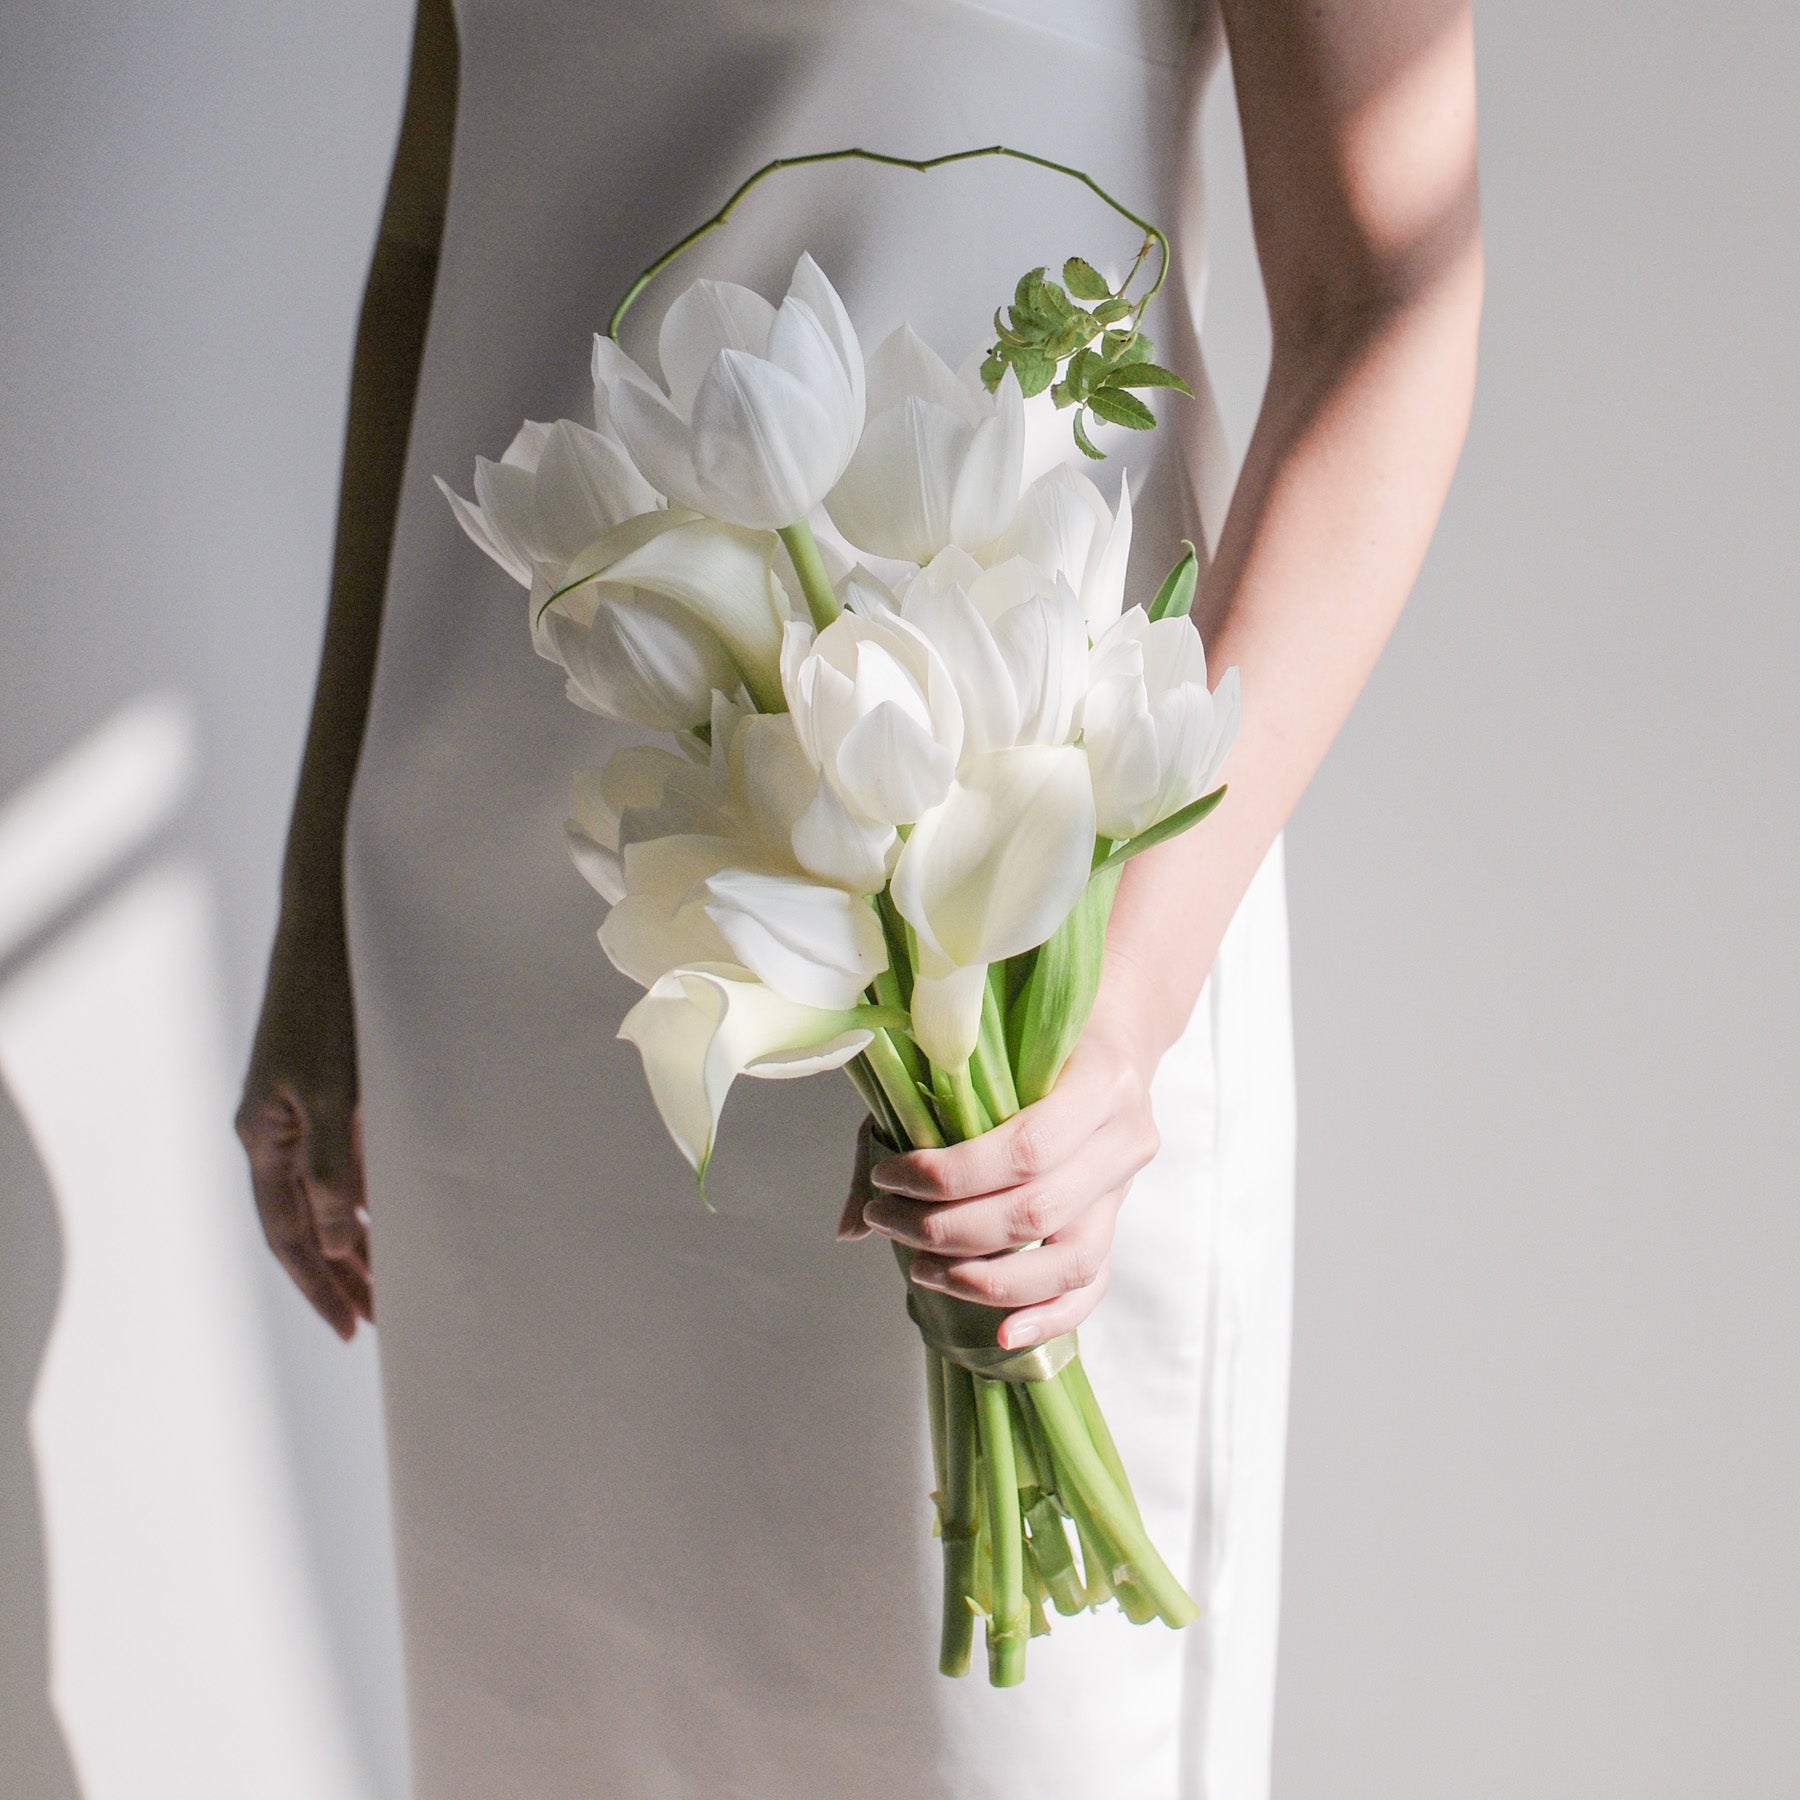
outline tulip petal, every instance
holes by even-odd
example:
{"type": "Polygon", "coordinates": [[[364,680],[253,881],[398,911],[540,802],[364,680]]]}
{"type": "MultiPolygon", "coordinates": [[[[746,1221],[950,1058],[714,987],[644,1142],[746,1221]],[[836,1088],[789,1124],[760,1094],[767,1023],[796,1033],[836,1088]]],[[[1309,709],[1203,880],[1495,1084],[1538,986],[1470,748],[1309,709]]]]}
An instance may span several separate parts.
{"type": "Polygon", "coordinates": [[[950,505],[949,540],[974,550],[990,544],[1001,535],[1016,510],[1021,487],[1025,441],[1024,401],[1016,374],[1008,366],[995,393],[995,414],[977,426],[956,477],[950,505]]]}
{"type": "Polygon", "coordinates": [[[871,420],[913,396],[952,412],[972,426],[980,424],[989,413],[937,353],[906,323],[893,330],[867,361],[867,409],[871,420]]]}
{"type": "Polygon", "coordinates": [[[727,866],[705,879],[705,911],[738,960],[784,997],[815,1007],[854,1006],[865,987],[887,966],[886,944],[879,921],[868,903],[837,888],[800,878],[727,866]]]}
{"type": "Polygon", "coordinates": [[[855,447],[830,404],[844,400],[841,392],[820,397],[785,368],[740,352],[724,351],[719,355],[696,395],[691,438],[693,463],[705,502],[701,509],[737,525],[777,530],[806,516],[837,480],[855,447]]]}
{"type": "Polygon", "coordinates": [[[663,837],[630,844],[623,853],[626,891],[599,930],[599,940],[608,957],[622,973],[646,988],[672,968],[693,964],[733,960],[729,946],[694,895],[705,896],[701,884],[740,852],[730,839],[706,837],[663,837]]]}
{"type": "Polygon", "coordinates": [[[621,381],[610,390],[611,417],[630,456],[652,486],[669,497],[671,502],[697,512],[706,512],[709,497],[696,469],[694,439],[690,426],[655,389],[621,381]]]}
{"type": "Polygon", "coordinates": [[[898,840],[893,826],[857,819],[852,815],[830,782],[816,778],[812,799],[793,827],[791,838],[794,855],[806,871],[853,894],[875,894],[887,883],[888,854],[898,840]]]}
{"type": "Polygon", "coordinates": [[[690,416],[694,398],[702,381],[720,350],[732,349],[764,355],[776,309],[760,294],[734,283],[700,279],[678,295],[665,314],[659,336],[659,358],[673,408],[684,417],[690,416]]]}
{"type": "Polygon", "coordinates": [[[866,375],[859,339],[842,300],[809,253],[802,253],[796,264],[788,291],[789,296],[806,304],[831,342],[848,381],[851,413],[848,423],[851,449],[864,421],[866,410],[866,375]]]}
{"type": "Polygon", "coordinates": [[[840,740],[832,770],[849,803],[863,816],[897,825],[910,825],[945,796],[957,769],[954,750],[934,740],[928,728],[892,701],[883,701],[863,713],[840,740]]]}
{"type": "Polygon", "coordinates": [[[964,965],[1002,960],[1042,944],[1070,912],[1086,886],[1095,840],[1094,802],[1086,755],[1077,747],[1026,746],[968,759],[946,799],[919,820],[901,852],[891,883],[892,900],[926,946],[945,963],[964,965]]]}
{"type": "MultiPolygon", "coordinates": [[[[1108,524],[1103,524],[1091,544],[1086,567],[1079,577],[1079,591],[1086,615],[1089,636],[1096,640],[1121,616],[1132,533],[1131,495],[1128,474],[1121,474],[1118,508],[1108,524]]],[[[1069,580],[1076,581],[1076,574],[1070,570],[1069,580]]]]}
{"type": "Polygon", "coordinates": [[[517,551],[491,530],[481,508],[459,495],[440,477],[433,477],[450,506],[457,521],[472,541],[510,576],[521,585],[529,587],[532,581],[532,569],[517,551]]]}

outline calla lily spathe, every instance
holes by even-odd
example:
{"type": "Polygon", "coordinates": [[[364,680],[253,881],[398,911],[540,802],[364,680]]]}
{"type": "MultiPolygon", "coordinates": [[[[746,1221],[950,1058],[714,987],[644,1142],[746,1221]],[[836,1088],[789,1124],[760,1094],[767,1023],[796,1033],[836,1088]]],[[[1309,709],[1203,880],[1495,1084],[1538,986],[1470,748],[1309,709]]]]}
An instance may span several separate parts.
{"type": "Polygon", "coordinates": [[[675,300],[664,319],[659,346],[667,396],[615,347],[596,351],[597,414],[613,425],[643,477],[676,504],[744,528],[780,529],[805,519],[835,486],[851,460],[865,421],[866,385],[860,345],[840,298],[810,256],[801,256],[779,309],[745,287],[715,281],[697,281],[675,300]]]}
{"type": "Polygon", "coordinates": [[[869,555],[924,564],[949,545],[977,551],[995,540],[1011,521],[1020,499],[1025,439],[1024,401],[1017,378],[1009,368],[991,397],[972,365],[955,374],[908,326],[902,325],[877,349],[868,366],[868,419],[852,460],[826,502],[833,523],[851,544],[869,555]]]}
{"type": "Polygon", "coordinates": [[[1085,754],[1076,746],[1031,746],[993,752],[966,761],[946,799],[918,821],[901,852],[889,889],[895,906],[917,935],[919,958],[912,995],[913,1036],[933,1062],[948,1069],[964,1064],[977,1043],[987,965],[1037,947],[1053,933],[1081,897],[1090,875],[1095,839],[1094,799],[1085,754]]]}
{"type": "Polygon", "coordinates": [[[723,1105],[732,1082],[740,1073],[767,1079],[795,1078],[840,1067],[867,1047],[872,1035],[855,1007],[826,1011],[787,1000],[737,966],[717,964],[673,971],[657,980],[624,1018],[618,1036],[638,1048],[654,1102],[678,1149],[703,1179],[710,1158],[723,1105]]]}
{"type": "Polygon", "coordinates": [[[1129,609],[1095,646],[1088,690],[1082,706],[1083,739],[1091,767],[1099,832],[1112,839],[1127,839],[1150,828],[1210,790],[1230,748],[1239,722],[1239,684],[1237,668],[1228,669],[1215,692],[1208,692],[1205,655],[1199,633],[1185,616],[1151,623],[1140,609],[1129,609]]]}

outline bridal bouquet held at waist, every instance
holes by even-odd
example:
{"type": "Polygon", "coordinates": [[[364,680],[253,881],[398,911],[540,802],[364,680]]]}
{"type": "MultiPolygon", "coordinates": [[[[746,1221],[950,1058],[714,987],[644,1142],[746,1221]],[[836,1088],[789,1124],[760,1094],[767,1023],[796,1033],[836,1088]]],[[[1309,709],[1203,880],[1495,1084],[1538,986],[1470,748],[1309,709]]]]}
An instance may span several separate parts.
{"type": "MultiPolygon", "coordinates": [[[[530,635],[579,706],[661,736],[576,775],[568,844],[577,867],[610,907],[598,936],[613,964],[646,991],[623,1021],[671,1138],[703,1179],[731,1081],[846,1069],[869,1108],[876,1155],[957,1143],[991,1129],[1049,1093],[1082,1030],[1098,988],[1107,920],[1124,862],[1203,818],[1238,720],[1236,670],[1209,690],[1202,642],[1188,615],[1199,571],[1191,549],[1144,606],[1124,607],[1132,511],[1122,479],[1114,503],[1072,465],[1023,484],[1027,400],[1071,410],[1076,448],[1098,461],[1088,421],[1150,428],[1143,390],[1185,386],[1155,362],[1140,319],[1168,264],[1164,236],[1076,171],[998,146],[915,164],[856,150],[770,164],[634,285],[593,347],[594,425],[525,423],[499,463],[476,461],[473,503],[443,489],[468,535],[529,591],[530,635]],[[669,305],[659,338],[660,381],[623,354],[616,337],[624,312],[651,279],[775,168],[851,157],[916,169],[979,155],[1009,156],[1076,177],[1144,231],[1143,249],[1117,286],[1081,258],[1026,274],[995,319],[993,341],[955,369],[904,326],[868,355],[832,283],[804,254],[779,305],[730,282],[696,280],[669,305]],[[1159,272],[1131,293],[1154,247],[1159,272]]],[[[1197,1609],[1149,1539],[1072,1334],[1003,1349],[997,1311],[907,1283],[907,1306],[923,1338],[944,1574],[941,1670],[966,1673],[979,1617],[996,1686],[1023,1680],[1028,1639],[1064,1616],[1115,1601],[1133,1621],[1186,1625],[1197,1609]]]]}

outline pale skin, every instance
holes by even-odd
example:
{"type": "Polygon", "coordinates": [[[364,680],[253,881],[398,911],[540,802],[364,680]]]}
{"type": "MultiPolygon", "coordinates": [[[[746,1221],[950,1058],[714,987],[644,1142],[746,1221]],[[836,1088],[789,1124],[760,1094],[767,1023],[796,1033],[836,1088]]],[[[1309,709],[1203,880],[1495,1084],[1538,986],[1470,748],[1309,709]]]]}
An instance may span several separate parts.
{"type": "MultiPolygon", "coordinates": [[[[1472,26],[1466,5],[1450,0],[1227,0],[1222,9],[1244,135],[1256,240],[1273,327],[1273,362],[1261,413],[1196,613],[1213,669],[1241,668],[1245,718],[1227,769],[1230,798],[1204,825],[1128,866],[1109,929],[1105,973],[1089,1025],[1052,1094],[975,1142],[868,1162],[866,1139],[839,1231],[846,1239],[876,1231],[919,1249],[912,1278],[1007,1310],[1000,1341],[1015,1348],[1077,1326],[1105,1296],[1114,1226],[1134,1178],[1158,1148],[1149,1090],[1159,1061],[1185,1027],[1232,915],[1367,679],[1412,586],[1451,478],[1472,403],[1482,279],[1477,200],[1472,26]]],[[[347,1339],[372,1311],[341,906],[342,828],[373,668],[381,584],[346,578],[341,562],[284,882],[284,913],[239,1126],[250,1156],[260,1214],[275,1251],[316,1308],[347,1339]]]]}

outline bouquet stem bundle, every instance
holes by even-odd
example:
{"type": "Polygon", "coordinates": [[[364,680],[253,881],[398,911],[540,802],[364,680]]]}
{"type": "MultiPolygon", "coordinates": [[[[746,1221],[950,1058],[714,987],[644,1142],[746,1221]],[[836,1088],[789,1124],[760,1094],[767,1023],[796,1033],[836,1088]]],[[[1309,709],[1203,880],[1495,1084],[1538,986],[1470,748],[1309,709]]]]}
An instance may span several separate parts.
{"type": "MultiPolygon", "coordinates": [[[[943,1552],[943,1611],[938,1667],[948,1677],[969,1672],[976,1618],[984,1619],[989,1679],[998,1688],[1023,1682],[1028,1639],[1049,1632],[1049,1608],[1067,1617],[1115,1601],[1135,1624],[1159,1619],[1176,1629],[1193,1621],[1198,1608],[1152,1543],[1072,1332],[1024,1350],[1006,1351],[996,1337],[1004,1312],[909,1284],[908,1309],[925,1342],[926,1397],[931,1427],[937,1529],[943,1552]]],[[[849,1071],[870,1106],[881,1147],[895,1151],[966,1141],[1017,1114],[1023,1091],[1034,1099],[1051,1087],[1092,1005],[1118,866],[1095,872],[1084,901],[1041,949],[990,969],[979,1042],[963,1068],[935,1069],[902,1034],[880,1029],[849,1071]]],[[[891,964],[870,994],[877,1006],[904,1008],[910,967],[905,928],[884,898],[880,908],[890,935],[891,964]]],[[[903,1272],[910,1271],[911,1252],[894,1247],[903,1272]]]]}

